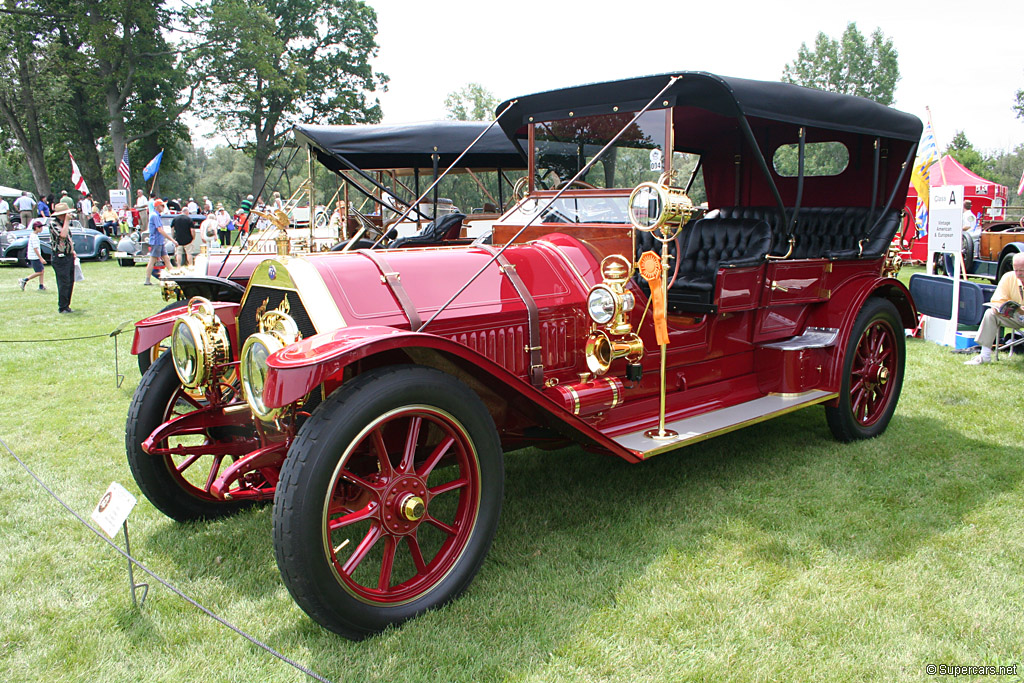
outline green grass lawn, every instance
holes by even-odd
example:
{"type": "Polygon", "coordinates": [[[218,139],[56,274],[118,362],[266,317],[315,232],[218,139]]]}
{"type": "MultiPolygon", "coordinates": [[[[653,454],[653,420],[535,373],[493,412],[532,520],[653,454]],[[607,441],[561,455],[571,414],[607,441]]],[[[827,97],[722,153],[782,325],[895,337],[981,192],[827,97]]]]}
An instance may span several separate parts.
{"type": "MultiPolygon", "coordinates": [[[[555,453],[526,450],[506,454],[506,495],[500,527],[488,559],[465,595],[454,603],[364,642],[352,643],[317,627],[292,601],[279,578],[271,546],[271,511],[268,506],[224,521],[184,525],[171,522],[141,497],[131,517],[132,549],[141,561],[232,623],[334,681],[908,681],[955,680],[925,673],[926,664],[1020,664],[1024,650],[1024,395],[1024,359],[1003,356],[997,365],[964,367],[965,357],[917,340],[908,340],[908,365],[901,403],[889,430],[879,439],[842,446],[831,439],[821,408],[805,410],[635,465],[569,448],[555,453]]],[[[305,676],[218,624],[162,587],[154,585],[142,610],[132,607],[124,561],[45,494],[5,451],[0,451],[0,681],[302,681],[305,676]]],[[[125,384],[115,387],[113,345],[108,338],[61,343],[0,344],[0,437],[77,511],[86,518],[112,480],[139,495],[124,458],[123,429],[127,406],[139,377],[126,334],[119,349],[125,384]]],[[[0,268],[0,339],[56,338],[104,333],[162,307],[157,287],[142,287],[143,269],[87,262],[68,316],[58,316],[52,271],[47,272],[51,292],[19,291],[16,280],[28,270],[0,268]]],[[[972,680],[1021,680],[1021,676],[981,677],[972,680]]]]}

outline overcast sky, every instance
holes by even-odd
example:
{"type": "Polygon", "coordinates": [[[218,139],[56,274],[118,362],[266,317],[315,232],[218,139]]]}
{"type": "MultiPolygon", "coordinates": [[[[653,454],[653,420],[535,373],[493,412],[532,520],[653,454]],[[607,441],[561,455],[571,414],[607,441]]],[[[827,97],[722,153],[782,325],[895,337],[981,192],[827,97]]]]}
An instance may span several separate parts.
{"type": "Polygon", "coordinates": [[[896,91],[895,107],[926,119],[929,106],[940,150],[962,129],[976,148],[986,151],[1010,149],[1024,142],[1024,120],[1015,117],[1012,107],[1017,89],[1024,89],[1024,0],[987,0],[975,3],[934,0],[915,4],[899,0],[736,2],[729,0],[689,2],[678,0],[518,0],[514,2],[487,2],[464,0],[366,0],[377,10],[379,55],[374,67],[390,77],[389,92],[380,95],[386,124],[443,118],[445,95],[472,82],[481,83],[501,101],[519,95],[571,85],[679,70],[708,71],[719,75],[777,81],[804,41],[812,47],[818,31],[837,39],[851,20],[866,37],[878,27],[898,49],[901,78],[896,91]]]}

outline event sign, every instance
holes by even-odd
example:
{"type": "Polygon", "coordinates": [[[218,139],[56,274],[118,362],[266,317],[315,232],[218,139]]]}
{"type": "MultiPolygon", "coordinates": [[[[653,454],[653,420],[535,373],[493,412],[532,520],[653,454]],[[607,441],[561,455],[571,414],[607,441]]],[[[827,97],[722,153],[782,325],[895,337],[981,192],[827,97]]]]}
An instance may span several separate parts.
{"type": "Polygon", "coordinates": [[[111,206],[115,211],[126,208],[128,205],[128,195],[127,190],[121,189],[110,189],[109,195],[111,206]]]}
{"type": "MultiPolygon", "coordinates": [[[[956,282],[960,278],[962,267],[961,255],[964,190],[963,186],[930,187],[929,197],[928,244],[928,274],[933,273],[937,254],[950,254],[945,263],[952,265],[952,273],[948,273],[956,282]]],[[[924,339],[949,346],[955,346],[958,324],[959,302],[959,287],[952,287],[951,320],[939,318],[926,317],[924,332],[924,339]]]]}
{"type": "Polygon", "coordinates": [[[91,517],[104,532],[112,538],[118,533],[136,503],[136,498],[117,482],[112,482],[92,513],[91,517]]]}

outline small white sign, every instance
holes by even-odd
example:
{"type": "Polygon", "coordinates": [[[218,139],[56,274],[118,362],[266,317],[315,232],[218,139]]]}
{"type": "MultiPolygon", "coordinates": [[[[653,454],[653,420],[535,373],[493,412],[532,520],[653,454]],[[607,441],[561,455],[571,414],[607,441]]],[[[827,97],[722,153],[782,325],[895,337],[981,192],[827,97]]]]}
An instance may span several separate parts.
{"type": "Polygon", "coordinates": [[[112,539],[119,531],[137,502],[135,497],[117,482],[112,482],[91,515],[91,519],[112,539]]]}
{"type": "Polygon", "coordinates": [[[660,148],[652,148],[649,153],[650,171],[655,172],[663,171],[664,167],[664,159],[662,151],[660,148]]]}
{"type": "Polygon", "coordinates": [[[111,206],[114,210],[119,210],[125,208],[128,204],[128,194],[126,189],[110,189],[109,195],[111,206]]]}
{"type": "Polygon", "coordinates": [[[961,249],[963,204],[963,186],[932,187],[930,193],[929,218],[929,250],[946,253],[959,253],[961,249]]]}

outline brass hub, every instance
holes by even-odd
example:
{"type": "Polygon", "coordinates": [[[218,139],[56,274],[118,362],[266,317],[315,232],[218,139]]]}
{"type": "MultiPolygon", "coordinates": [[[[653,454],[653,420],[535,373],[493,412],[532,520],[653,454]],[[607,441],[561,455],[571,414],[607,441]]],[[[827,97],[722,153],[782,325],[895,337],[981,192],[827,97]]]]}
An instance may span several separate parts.
{"type": "Polygon", "coordinates": [[[420,520],[423,516],[425,512],[425,502],[418,496],[410,494],[404,497],[400,505],[401,514],[405,517],[406,520],[414,522],[420,520]]]}
{"type": "Polygon", "coordinates": [[[886,366],[880,366],[877,372],[877,380],[879,384],[885,384],[889,377],[889,371],[886,366]]]}

